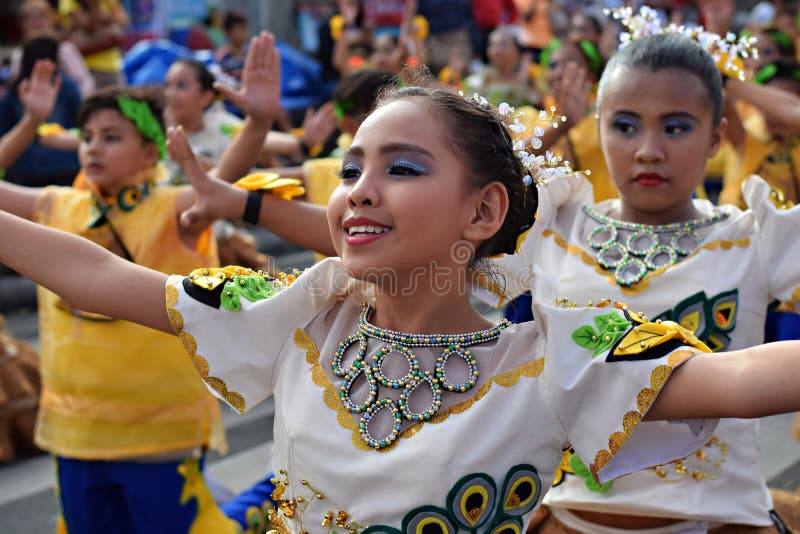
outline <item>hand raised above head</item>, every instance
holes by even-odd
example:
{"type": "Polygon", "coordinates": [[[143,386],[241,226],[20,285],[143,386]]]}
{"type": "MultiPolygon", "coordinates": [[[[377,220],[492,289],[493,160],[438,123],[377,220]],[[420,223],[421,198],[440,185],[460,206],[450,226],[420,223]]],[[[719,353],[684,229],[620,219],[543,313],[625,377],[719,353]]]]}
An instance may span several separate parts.
{"type": "Polygon", "coordinates": [[[242,73],[242,86],[237,90],[216,82],[214,86],[222,95],[251,118],[258,121],[271,122],[281,109],[280,101],[281,81],[280,57],[275,45],[275,39],[273,35],[263,31],[260,35],[251,39],[242,73]]]}
{"type": "Polygon", "coordinates": [[[19,98],[25,109],[36,121],[43,122],[50,114],[57,98],[61,83],[61,76],[55,75],[56,67],[54,63],[46,59],[36,61],[30,78],[22,80],[19,85],[19,98]]]}

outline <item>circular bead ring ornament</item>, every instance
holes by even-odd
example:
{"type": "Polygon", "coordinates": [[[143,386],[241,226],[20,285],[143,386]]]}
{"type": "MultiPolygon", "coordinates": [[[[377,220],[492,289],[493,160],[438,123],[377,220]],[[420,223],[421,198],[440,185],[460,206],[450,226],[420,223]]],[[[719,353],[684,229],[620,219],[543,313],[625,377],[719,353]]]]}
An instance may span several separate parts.
{"type": "Polygon", "coordinates": [[[692,229],[685,229],[677,231],[670,239],[670,247],[680,255],[687,256],[700,245],[700,239],[696,232],[692,229]],[[687,241],[687,240],[691,242],[690,246],[685,248],[681,247],[681,242],[687,241]]]}
{"type": "Polygon", "coordinates": [[[605,269],[615,269],[623,259],[627,258],[628,251],[625,246],[616,242],[601,247],[596,256],[598,263],[605,269]]]}
{"type": "Polygon", "coordinates": [[[582,208],[587,216],[599,224],[589,234],[585,242],[596,251],[595,259],[602,268],[614,271],[614,278],[618,285],[628,287],[641,281],[648,273],[679,262],[680,258],[691,254],[700,246],[701,240],[695,229],[709,226],[727,218],[729,214],[718,211],[707,218],[662,225],[647,225],[640,223],[632,223],[613,219],[596,211],[588,205],[582,208]],[[627,238],[622,237],[622,232],[627,232],[627,238]]]}
{"type": "Polygon", "coordinates": [[[658,244],[652,247],[645,258],[644,262],[648,270],[654,271],[667,265],[678,263],[679,253],[669,246],[658,244]],[[666,256],[666,261],[658,262],[657,259],[662,257],[666,256]]]}
{"type": "Polygon", "coordinates": [[[384,398],[379,401],[369,408],[365,414],[361,418],[359,424],[359,428],[362,439],[371,447],[377,449],[388,447],[398,436],[402,428],[402,416],[399,408],[390,398],[384,398]],[[369,431],[369,420],[383,409],[390,409],[394,422],[392,429],[384,438],[379,440],[373,437],[369,431]]]}
{"type": "Polygon", "coordinates": [[[395,389],[406,387],[410,383],[414,382],[416,374],[419,370],[419,363],[414,353],[404,346],[395,343],[385,346],[378,350],[373,357],[373,362],[371,365],[372,374],[381,385],[395,389]],[[382,365],[386,357],[392,352],[398,352],[404,356],[409,366],[409,371],[404,377],[395,379],[389,378],[384,375],[382,369],[382,365]]]}
{"type": "Polygon", "coordinates": [[[339,390],[339,398],[346,410],[352,413],[362,414],[359,423],[360,436],[371,448],[380,449],[390,446],[397,438],[402,429],[403,419],[413,422],[424,422],[429,420],[442,408],[442,390],[460,394],[476,386],[479,373],[477,361],[466,347],[494,340],[512,323],[503,319],[490,328],[467,334],[408,334],[379,328],[369,323],[368,318],[373,309],[368,304],[364,304],[358,322],[359,331],[346,337],[338,346],[332,358],[332,370],[335,375],[342,378],[339,390]],[[390,352],[398,352],[404,356],[410,367],[405,377],[391,378],[383,374],[382,365],[390,352]],[[369,421],[384,408],[391,411],[394,422],[391,430],[383,437],[373,437],[369,430],[369,421]],[[420,362],[410,347],[445,347],[436,361],[434,372],[421,369],[420,362]],[[464,383],[453,383],[447,378],[445,368],[448,360],[452,355],[463,359],[469,370],[469,375],[464,383]],[[430,387],[432,399],[428,408],[421,412],[412,412],[409,408],[410,396],[424,384],[430,387]],[[354,402],[350,396],[351,389],[362,373],[369,384],[367,399],[360,403],[354,402]],[[369,339],[377,339],[385,343],[374,355],[371,363],[365,363],[369,339]],[[401,391],[398,403],[389,398],[377,399],[381,387],[401,391]],[[358,342],[358,351],[353,363],[346,367],[342,366],[345,353],[358,342]]]}
{"type": "Polygon", "coordinates": [[[595,249],[600,249],[616,243],[618,236],[617,228],[613,225],[599,225],[588,236],[587,241],[590,246],[595,249]],[[608,236],[603,240],[603,235],[608,236]],[[598,241],[599,238],[602,241],[598,241]]]}
{"type": "Polygon", "coordinates": [[[441,397],[441,387],[437,381],[427,372],[424,373],[417,371],[414,376],[414,380],[407,383],[406,387],[402,390],[398,404],[402,417],[410,421],[426,421],[432,418],[438,411],[442,404],[441,397]],[[409,398],[414,391],[424,383],[427,383],[431,389],[433,398],[429,407],[422,412],[411,412],[408,407],[409,398]]]}
{"type": "Polygon", "coordinates": [[[659,243],[658,237],[652,229],[648,228],[643,228],[634,232],[628,237],[627,248],[630,253],[636,256],[645,256],[652,252],[659,243]]]}

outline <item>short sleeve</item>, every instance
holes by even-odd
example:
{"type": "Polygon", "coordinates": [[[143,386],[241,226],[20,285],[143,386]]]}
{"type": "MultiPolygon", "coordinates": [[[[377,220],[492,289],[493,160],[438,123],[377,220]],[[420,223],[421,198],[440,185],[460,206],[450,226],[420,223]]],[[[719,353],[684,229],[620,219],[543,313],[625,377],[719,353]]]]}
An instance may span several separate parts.
{"type": "Polygon", "coordinates": [[[199,373],[211,391],[238,411],[243,412],[272,394],[274,375],[283,355],[294,345],[290,342],[295,329],[306,327],[327,307],[361,287],[345,271],[338,259],[327,259],[306,271],[295,280],[289,275],[275,279],[244,268],[198,269],[188,277],[170,276],[166,286],[166,305],[171,322],[199,373]]]}
{"type": "Polygon", "coordinates": [[[704,445],[712,435],[717,421],[698,420],[678,421],[668,425],[647,423],[642,420],[675,367],[699,352],[710,352],[691,332],[672,322],[651,323],[638,314],[615,308],[577,308],[567,309],[544,306],[534,301],[534,313],[548,339],[545,354],[545,376],[548,400],[574,449],[589,467],[594,477],[601,483],[631,472],[685,457],[704,445]]]}
{"type": "Polygon", "coordinates": [[[576,173],[571,175],[554,178],[538,188],[538,206],[534,225],[519,237],[515,254],[503,254],[492,258],[492,266],[502,286],[495,284],[485,284],[492,296],[481,294],[481,298],[493,305],[499,307],[520,295],[532,289],[531,282],[535,277],[534,273],[538,250],[543,232],[555,224],[560,211],[564,208],[572,208],[577,212],[583,204],[592,204],[592,187],[584,175],[576,173]]]}
{"type": "Polygon", "coordinates": [[[768,280],[768,289],[771,296],[783,301],[800,302],[800,268],[796,247],[792,245],[800,234],[800,206],[790,207],[779,199],[777,193],[760,177],[753,175],[744,182],[742,190],[745,201],[753,213],[755,224],[756,241],[762,272],[766,273],[768,280]]]}

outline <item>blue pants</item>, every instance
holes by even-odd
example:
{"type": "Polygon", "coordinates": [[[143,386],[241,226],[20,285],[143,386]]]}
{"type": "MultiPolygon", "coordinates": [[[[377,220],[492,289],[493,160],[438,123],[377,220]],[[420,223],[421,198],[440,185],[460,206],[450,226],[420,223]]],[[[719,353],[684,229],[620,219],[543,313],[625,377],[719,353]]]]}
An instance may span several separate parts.
{"type": "Polygon", "coordinates": [[[231,522],[229,529],[219,530],[227,521],[213,502],[201,472],[202,462],[194,459],[154,463],[115,461],[88,461],[56,457],[57,477],[57,494],[61,510],[61,530],[73,534],[185,534],[189,532],[235,532],[231,522]],[[208,529],[202,529],[201,525],[208,525],[208,529]]]}

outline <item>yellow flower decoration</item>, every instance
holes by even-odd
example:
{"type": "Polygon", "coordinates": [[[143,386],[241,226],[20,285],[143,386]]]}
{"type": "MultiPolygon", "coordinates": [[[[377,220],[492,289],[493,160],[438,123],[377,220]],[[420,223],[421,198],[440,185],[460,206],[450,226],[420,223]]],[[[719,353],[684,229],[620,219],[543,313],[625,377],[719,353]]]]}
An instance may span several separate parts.
{"type": "Polygon", "coordinates": [[[301,185],[301,181],[297,179],[281,177],[276,173],[266,172],[268,173],[256,173],[248,175],[240,179],[233,184],[236,187],[250,191],[267,191],[277,196],[286,200],[301,196],[305,194],[305,188],[301,185]]]}

